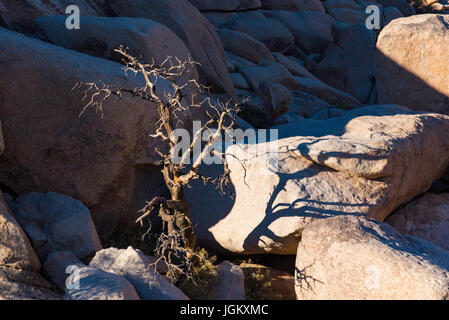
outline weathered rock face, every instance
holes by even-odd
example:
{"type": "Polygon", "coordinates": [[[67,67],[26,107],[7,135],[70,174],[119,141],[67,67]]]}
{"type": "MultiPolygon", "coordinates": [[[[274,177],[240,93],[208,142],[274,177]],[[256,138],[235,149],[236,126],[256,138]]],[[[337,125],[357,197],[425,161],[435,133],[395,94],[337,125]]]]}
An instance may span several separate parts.
{"type": "Polygon", "coordinates": [[[341,216],[317,221],[307,226],[303,233],[298,249],[296,264],[295,287],[298,299],[415,299],[423,300],[436,299],[447,299],[449,292],[449,252],[424,240],[410,236],[400,234],[387,224],[381,223],[361,217],[341,216]]]}
{"type": "Polygon", "coordinates": [[[71,251],[79,258],[85,258],[102,249],[102,247],[88,209],[81,203],[70,197],[51,192],[46,194],[36,193],[32,193],[20,196],[14,203],[13,209],[20,224],[30,237],[34,248],[42,263],[45,261],[49,253],[60,251],[71,251]]]}
{"type": "Polygon", "coordinates": [[[65,300],[140,300],[139,296],[131,283],[126,278],[119,275],[90,267],[82,267],[77,270],[77,273],[71,276],[71,286],[65,291],[65,300]],[[80,286],[75,286],[77,281],[80,286]]]}
{"type": "Polygon", "coordinates": [[[129,246],[127,250],[123,249],[109,248],[98,252],[90,263],[90,267],[94,267],[115,274],[123,276],[133,284],[141,299],[146,300],[186,300],[190,299],[184,293],[156,271],[151,265],[154,261],[144,255],[140,250],[136,250],[129,246]]]}
{"type": "Polygon", "coordinates": [[[387,218],[386,222],[392,225],[398,232],[422,238],[434,243],[449,251],[449,194],[437,194],[427,193],[421,197],[412,201],[399,209],[387,218]]]}
{"type": "MultiPolygon", "coordinates": [[[[78,199],[90,209],[100,237],[108,237],[120,221],[126,222],[135,219],[131,207],[139,180],[140,168],[134,165],[153,163],[157,158],[153,148],[158,142],[148,136],[153,133],[158,117],[154,106],[126,95],[121,98],[111,97],[103,105],[103,117],[92,109],[79,116],[87,101],[83,101],[84,89],[72,89],[79,82],[97,82],[101,80],[108,84],[134,88],[143,83],[133,76],[124,77],[122,65],[50,45],[4,29],[0,29],[0,99],[1,103],[0,112],[7,151],[0,158],[0,181],[19,194],[54,191],[78,199]]],[[[159,179],[155,174],[145,184],[153,185],[159,179]]],[[[188,125],[190,116],[179,115],[185,119],[184,124],[188,125]]]]}
{"type": "Polygon", "coordinates": [[[222,42],[225,49],[226,50],[256,63],[260,62],[264,60],[268,60],[274,62],[275,60],[268,48],[261,42],[244,33],[236,31],[231,30],[226,28],[222,28],[217,30],[219,36],[222,42]]]}
{"type": "Polygon", "coordinates": [[[296,82],[292,75],[288,70],[288,69],[281,64],[269,61],[263,61],[257,65],[253,66],[242,66],[239,71],[244,76],[252,90],[257,90],[261,84],[265,81],[270,81],[274,83],[278,83],[288,87],[296,86],[296,82]]]}
{"type": "Polygon", "coordinates": [[[408,16],[415,15],[416,13],[414,9],[411,5],[407,0],[379,0],[378,3],[382,5],[384,7],[396,7],[404,16],[408,16]]]}
{"type": "Polygon", "coordinates": [[[12,215],[12,213],[5,201],[0,191],[0,298],[17,300],[20,299],[36,299],[40,300],[55,299],[61,299],[58,295],[48,289],[52,286],[39,274],[41,265],[26,235],[12,215]]]}
{"type": "Polygon", "coordinates": [[[321,80],[330,85],[338,89],[348,93],[363,103],[367,102],[373,89],[373,83],[375,71],[375,62],[374,58],[375,46],[372,30],[368,30],[364,24],[357,24],[347,28],[342,32],[337,41],[330,45],[324,54],[323,60],[319,63],[314,70],[314,74],[321,80]]]}
{"type": "MultiPolygon", "coordinates": [[[[449,163],[449,117],[436,114],[416,114],[404,108],[392,105],[359,108],[347,112],[342,117],[319,121],[303,119],[278,127],[279,141],[261,145],[233,146],[226,153],[234,152],[238,162],[230,155],[231,178],[235,192],[235,200],[219,195],[217,191],[198,184],[191,189],[185,189],[194,225],[198,224],[196,231],[204,244],[213,248],[246,254],[267,252],[285,254],[294,254],[303,228],[313,220],[339,215],[359,214],[382,221],[401,204],[426,191],[432,183],[442,176],[449,163]],[[272,173],[265,168],[274,168],[272,173]],[[278,168],[273,167],[277,160],[278,168]]],[[[214,169],[205,167],[204,171],[214,169]]]]}
{"type": "MultiPolygon", "coordinates": [[[[70,30],[65,27],[65,22],[68,16],[44,16],[36,19],[36,22],[42,29],[49,40],[54,44],[68,49],[111,60],[121,63],[123,57],[113,51],[121,45],[129,48],[129,53],[136,57],[141,57],[145,63],[152,63],[161,64],[169,57],[178,58],[182,61],[188,60],[190,53],[183,41],[167,27],[160,23],[146,19],[134,18],[118,18],[81,16],[80,21],[81,28],[78,30],[70,30]]],[[[197,79],[196,69],[194,68],[189,74],[189,79],[197,79]]]]}
{"type": "Polygon", "coordinates": [[[304,51],[309,54],[323,52],[333,40],[332,29],[332,25],[335,20],[330,16],[324,13],[309,11],[299,12],[277,11],[266,11],[265,15],[269,18],[277,20],[284,24],[292,33],[295,38],[295,44],[304,51]]]}
{"type": "Polygon", "coordinates": [[[218,278],[217,282],[215,286],[215,300],[246,300],[245,293],[244,275],[242,270],[239,266],[235,265],[228,261],[224,261],[218,265],[218,278]]]}
{"type": "Polygon", "coordinates": [[[37,272],[0,266],[0,300],[4,299],[7,300],[59,300],[63,297],[51,290],[51,284],[46,280],[37,272]]]}
{"type": "Polygon", "coordinates": [[[341,91],[335,88],[330,86],[319,80],[310,78],[295,76],[295,84],[292,86],[290,88],[296,91],[302,91],[308,93],[329,103],[335,105],[347,108],[353,108],[361,106],[361,103],[355,98],[349,94],[341,91]]]}
{"type": "Polygon", "coordinates": [[[262,0],[262,4],[263,8],[273,10],[301,11],[305,11],[307,10],[321,12],[325,12],[323,6],[321,2],[317,0],[262,0]]]}
{"type": "Polygon", "coordinates": [[[449,65],[446,58],[449,51],[449,17],[445,15],[426,14],[397,19],[389,23],[380,33],[377,44],[376,61],[377,61],[376,78],[378,86],[378,97],[379,103],[395,103],[407,106],[413,109],[449,114],[449,88],[447,84],[449,77],[449,65]]]}
{"type": "Polygon", "coordinates": [[[27,236],[23,231],[18,223],[14,218],[10,209],[6,203],[2,194],[0,191],[0,266],[22,269],[33,271],[39,271],[41,266],[39,261],[29,241],[27,236]]]}
{"type": "Polygon", "coordinates": [[[102,5],[103,1],[78,0],[74,1],[70,0],[17,0],[13,1],[7,0],[0,0],[0,21],[2,20],[7,28],[27,34],[40,34],[41,31],[34,21],[38,17],[46,15],[65,14],[66,8],[71,5],[77,5],[79,8],[82,15],[90,16],[103,15],[105,12],[102,5]]]}
{"type": "Polygon", "coordinates": [[[207,0],[189,0],[192,4],[200,10],[203,11],[233,11],[239,8],[240,4],[240,0],[229,0],[225,1],[207,0]]]}
{"type": "Polygon", "coordinates": [[[5,148],[3,134],[1,120],[0,122],[0,155],[4,152],[5,148]]]}
{"type": "Polygon", "coordinates": [[[252,37],[265,44],[271,52],[284,52],[290,49],[295,40],[292,34],[283,24],[276,20],[272,19],[268,19],[262,14],[251,12],[246,13],[241,13],[227,21],[224,26],[230,29],[247,34],[252,37]]]}
{"type": "Polygon", "coordinates": [[[43,266],[43,271],[50,281],[63,293],[67,287],[66,284],[67,279],[70,273],[74,271],[74,268],[80,268],[85,266],[72,252],[68,251],[60,251],[56,252],[53,252],[49,254],[43,266]]]}
{"type": "Polygon", "coordinates": [[[131,2],[123,0],[110,0],[109,4],[116,16],[123,17],[133,17],[144,18],[159,22],[165,25],[180,37],[189,48],[194,60],[198,61],[202,66],[198,69],[203,84],[208,85],[212,85],[214,89],[222,92],[224,91],[233,96],[234,90],[226,64],[223,46],[212,24],[187,0],[136,0],[131,2]]]}

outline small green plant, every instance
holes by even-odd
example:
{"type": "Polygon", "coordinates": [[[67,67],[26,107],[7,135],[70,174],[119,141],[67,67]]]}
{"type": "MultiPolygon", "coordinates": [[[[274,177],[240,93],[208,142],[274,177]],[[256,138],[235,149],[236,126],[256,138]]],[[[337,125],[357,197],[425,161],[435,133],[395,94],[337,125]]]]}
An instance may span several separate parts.
{"type": "Polygon", "coordinates": [[[197,254],[197,262],[193,268],[194,277],[192,278],[182,277],[179,281],[178,286],[183,292],[193,300],[211,300],[215,298],[215,290],[218,279],[218,267],[216,264],[217,260],[217,256],[210,257],[208,252],[204,249],[201,249],[197,254]]]}

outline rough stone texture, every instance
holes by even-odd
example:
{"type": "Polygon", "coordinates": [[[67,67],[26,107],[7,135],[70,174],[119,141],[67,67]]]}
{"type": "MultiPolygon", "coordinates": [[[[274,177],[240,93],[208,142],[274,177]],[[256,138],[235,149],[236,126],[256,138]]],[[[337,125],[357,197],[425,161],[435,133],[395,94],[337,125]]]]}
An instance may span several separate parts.
{"type": "MultiPolygon", "coordinates": [[[[102,80],[108,84],[132,88],[142,85],[141,80],[131,75],[125,77],[122,65],[58,47],[0,28],[0,95],[1,105],[0,112],[7,151],[0,158],[0,181],[18,194],[52,191],[67,195],[79,200],[89,208],[100,236],[104,238],[108,237],[120,222],[134,222],[137,210],[132,209],[134,198],[139,188],[139,177],[143,166],[158,160],[153,148],[160,142],[148,136],[153,133],[158,116],[153,105],[142,102],[125,94],[122,98],[112,97],[103,104],[103,113],[98,113],[92,108],[80,116],[82,109],[88,102],[82,101],[85,88],[72,90],[76,83],[102,80]]],[[[157,186],[159,176],[153,173],[145,183],[150,189],[157,186]]],[[[186,126],[192,117],[180,114],[186,126]]],[[[147,199],[151,198],[152,190],[145,190],[147,199]]],[[[160,81],[161,89],[166,87],[160,81]]]]}
{"type": "Polygon", "coordinates": [[[224,23],[224,26],[230,29],[248,34],[250,36],[265,44],[270,51],[275,52],[284,52],[290,49],[294,43],[295,40],[291,32],[279,21],[267,18],[260,14],[255,14],[252,12],[247,13],[241,13],[236,17],[224,23]]]}
{"type": "Polygon", "coordinates": [[[328,10],[336,8],[347,8],[357,10],[361,10],[361,8],[355,1],[351,0],[327,0],[323,2],[324,7],[328,10]]]}
{"type": "MultiPolygon", "coordinates": [[[[123,57],[113,51],[122,45],[129,48],[129,53],[136,57],[140,57],[146,63],[153,63],[162,64],[169,57],[178,58],[182,61],[187,61],[190,55],[189,50],[182,40],[166,26],[160,23],[146,19],[136,18],[118,18],[81,16],[80,23],[83,26],[78,30],[70,30],[65,27],[65,22],[68,16],[46,16],[36,19],[37,23],[44,31],[48,39],[54,44],[68,49],[111,60],[121,63],[123,57]]],[[[191,79],[199,79],[195,67],[187,76],[184,81],[191,79]]]]}
{"type": "Polygon", "coordinates": [[[288,57],[281,53],[273,53],[273,55],[278,63],[282,64],[284,66],[290,71],[292,75],[304,77],[317,80],[319,80],[303,66],[292,59],[288,58],[288,57]]]}
{"type": "Polygon", "coordinates": [[[239,69],[240,73],[244,76],[252,90],[257,90],[262,82],[266,81],[270,81],[274,83],[278,83],[283,85],[289,87],[296,84],[296,82],[292,75],[288,70],[288,69],[281,64],[269,61],[263,61],[257,65],[253,66],[244,66],[239,69]]]}
{"type": "Polygon", "coordinates": [[[328,109],[332,106],[330,104],[314,96],[304,92],[298,91],[291,91],[292,98],[289,107],[289,112],[293,112],[297,116],[304,118],[309,118],[313,114],[319,110],[324,109],[328,109]]]}
{"type": "Polygon", "coordinates": [[[42,263],[46,260],[48,254],[52,252],[63,251],[71,251],[79,258],[86,258],[103,248],[99,239],[88,209],[81,203],[67,196],[51,192],[45,194],[39,193],[32,193],[20,196],[14,203],[13,209],[19,223],[29,236],[36,252],[42,263]]]}
{"type": "Polygon", "coordinates": [[[299,11],[305,11],[307,10],[321,12],[325,12],[324,8],[320,0],[262,0],[262,6],[264,9],[275,10],[299,11]]]}
{"type": "Polygon", "coordinates": [[[51,284],[38,273],[38,272],[0,266],[0,300],[59,300],[63,297],[51,290],[51,284]]]}
{"type": "Polygon", "coordinates": [[[296,300],[296,297],[294,283],[294,277],[289,273],[268,267],[262,265],[246,263],[243,263],[239,265],[243,272],[245,277],[245,286],[247,287],[247,291],[254,291],[253,294],[257,295],[257,298],[272,300],[296,300]]]}
{"type": "Polygon", "coordinates": [[[383,22],[382,20],[383,28],[384,28],[392,21],[399,18],[403,17],[403,15],[400,10],[395,7],[387,7],[383,9],[383,22]]]}
{"type": "Polygon", "coordinates": [[[241,89],[250,89],[250,88],[245,78],[239,73],[231,73],[231,79],[233,83],[234,87],[241,89]]]}
{"type": "Polygon", "coordinates": [[[132,2],[124,0],[110,0],[109,3],[115,15],[121,17],[133,17],[149,19],[164,24],[180,37],[191,51],[194,60],[198,61],[202,65],[198,69],[200,77],[204,85],[210,85],[216,90],[222,92],[227,92],[231,97],[234,96],[234,90],[226,64],[223,46],[212,24],[187,0],[133,0],[132,2]]]}
{"type": "Polygon", "coordinates": [[[324,54],[323,58],[314,69],[314,73],[319,79],[335,88],[348,93],[363,103],[367,102],[373,89],[373,83],[375,72],[375,63],[374,59],[375,45],[373,34],[371,30],[368,30],[364,24],[356,24],[345,29],[341,34],[336,42],[330,45],[324,54]]]}
{"type": "Polygon", "coordinates": [[[403,15],[407,17],[407,16],[411,16],[416,14],[415,10],[407,0],[378,0],[377,2],[383,6],[384,7],[395,7],[400,10],[403,15]]]}
{"type": "MultiPolygon", "coordinates": [[[[443,175],[449,163],[449,117],[437,114],[416,114],[405,108],[394,105],[362,107],[347,112],[341,117],[319,121],[301,119],[278,128],[279,141],[262,145],[232,146],[226,151],[239,159],[229,156],[232,183],[236,200],[221,195],[214,189],[195,184],[192,189],[185,190],[196,231],[203,244],[221,250],[247,254],[266,253],[294,254],[303,228],[313,220],[339,215],[360,214],[382,221],[401,204],[424,192],[443,175]],[[257,147],[262,148],[257,156],[257,147]]],[[[215,168],[210,166],[203,169],[206,175],[215,168]]]]}
{"type": "Polygon", "coordinates": [[[0,266],[34,271],[38,272],[41,267],[39,260],[34,251],[27,236],[15,219],[0,190],[0,266]]]}
{"type": "Polygon", "coordinates": [[[437,194],[427,193],[421,197],[412,201],[399,209],[387,218],[386,222],[392,225],[398,232],[422,238],[434,243],[449,251],[449,194],[437,194]]]}
{"type": "Polygon", "coordinates": [[[0,155],[4,152],[5,148],[4,140],[3,136],[2,125],[0,120],[0,155]]]}
{"type": "Polygon", "coordinates": [[[68,300],[140,300],[139,296],[131,283],[126,278],[119,275],[90,267],[81,267],[72,275],[73,286],[65,291],[65,299],[68,300]],[[74,286],[76,282],[79,282],[79,287],[74,286]]]}
{"type": "Polygon", "coordinates": [[[57,252],[53,252],[49,254],[43,266],[43,271],[47,277],[60,291],[64,292],[66,288],[66,281],[70,274],[73,270],[67,267],[71,266],[80,268],[85,266],[72,252],[68,251],[61,251],[57,252]]]}
{"type": "Polygon", "coordinates": [[[241,11],[257,9],[261,7],[262,5],[261,0],[240,0],[240,4],[237,10],[241,11]]]}
{"type": "Polygon", "coordinates": [[[266,60],[275,62],[276,61],[268,48],[261,42],[244,33],[227,29],[228,28],[217,29],[217,32],[224,46],[225,50],[233,53],[251,61],[258,63],[261,61],[266,60]]]}
{"type": "Polygon", "coordinates": [[[239,266],[235,265],[228,261],[222,261],[218,266],[218,278],[217,282],[215,286],[215,300],[246,300],[245,293],[244,275],[242,270],[239,266]]]}
{"type": "Polygon", "coordinates": [[[313,79],[302,77],[295,76],[294,78],[297,84],[289,88],[298,91],[302,91],[308,93],[317,97],[331,104],[341,106],[347,108],[352,108],[361,106],[361,103],[355,98],[348,94],[328,85],[321,81],[313,79]]]}
{"type": "Polygon", "coordinates": [[[296,264],[295,287],[298,299],[344,299],[371,300],[384,299],[388,300],[407,299],[431,300],[438,299],[447,299],[449,292],[449,252],[442,249],[422,239],[400,234],[389,225],[360,217],[341,216],[317,221],[307,226],[303,233],[298,249],[296,264]]]}
{"type": "MultiPolygon", "coordinates": [[[[367,17],[367,16],[363,11],[359,9],[343,8],[335,8],[327,10],[329,11],[326,12],[333,17],[338,21],[340,21],[350,25],[355,24],[363,23],[364,24],[367,17]]],[[[358,40],[353,40],[356,41],[358,40]]]]}
{"type": "Polygon", "coordinates": [[[0,0],[0,25],[4,24],[4,26],[10,29],[27,34],[33,34],[42,35],[39,28],[34,21],[38,17],[46,15],[61,15],[65,14],[66,8],[70,5],[77,5],[80,9],[81,14],[85,16],[91,16],[102,15],[107,12],[102,10],[103,8],[101,4],[102,1],[80,0],[5,0],[0,0]]]}
{"type": "Polygon", "coordinates": [[[192,4],[200,10],[203,11],[233,11],[237,9],[240,5],[240,0],[228,0],[224,1],[208,0],[189,0],[192,4]]]}
{"type": "Polygon", "coordinates": [[[131,247],[125,249],[108,248],[98,252],[92,260],[89,265],[96,268],[122,276],[129,280],[134,286],[139,295],[142,300],[188,300],[189,298],[179,289],[163,276],[158,273],[153,266],[149,267],[154,261],[142,253],[142,252],[131,247]]]}
{"type": "Polygon", "coordinates": [[[60,299],[61,297],[48,289],[52,286],[39,274],[41,266],[40,262],[29,241],[27,236],[15,219],[0,190],[0,299],[11,300],[39,300],[60,299]]]}
{"type": "Polygon", "coordinates": [[[376,77],[378,88],[378,97],[379,103],[394,103],[401,104],[416,110],[423,110],[441,113],[449,114],[449,65],[446,58],[449,51],[449,15],[423,14],[394,20],[383,29],[378,38],[376,57],[377,64],[376,77]]]}
{"type": "Polygon", "coordinates": [[[300,12],[278,11],[265,11],[265,15],[269,18],[277,20],[284,24],[291,32],[295,39],[295,44],[304,51],[309,54],[314,53],[320,53],[324,51],[330,43],[332,43],[334,39],[332,33],[332,25],[335,20],[330,16],[324,13],[309,11],[300,12]]]}

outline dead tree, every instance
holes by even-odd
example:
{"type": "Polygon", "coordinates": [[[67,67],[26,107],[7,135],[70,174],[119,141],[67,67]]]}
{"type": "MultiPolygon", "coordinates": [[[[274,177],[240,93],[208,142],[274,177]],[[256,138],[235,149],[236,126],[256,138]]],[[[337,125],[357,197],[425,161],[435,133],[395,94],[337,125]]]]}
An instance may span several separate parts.
{"type": "Polygon", "coordinates": [[[228,188],[230,171],[224,153],[220,153],[212,147],[222,134],[234,127],[234,121],[240,106],[230,101],[213,103],[210,97],[195,99],[199,102],[187,101],[184,91],[190,86],[199,92],[206,92],[207,88],[201,85],[193,79],[180,83],[182,77],[198,64],[190,58],[185,61],[169,57],[159,65],[155,63],[146,64],[128,53],[127,48],[121,47],[114,51],[123,57],[125,73],[131,72],[144,77],[145,85],[137,88],[115,88],[107,84],[89,83],[83,83],[76,86],[87,86],[84,98],[87,102],[82,112],[92,106],[102,111],[103,102],[112,95],[120,96],[126,93],[150,103],[156,107],[159,117],[153,137],[158,138],[167,146],[169,151],[155,150],[160,157],[160,162],[165,183],[170,193],[170,198],[156,197],[148,202],[136,222],[141,223],[152,214],[157,213],[165,226],[165,230],[159,238],[157,250],[158,260],[170,264],[181,271],[171,260],[172,256],[189,264],[191,258],[198,250],[197,240],[184,193],[183,188],[194,180],[200,180],[205,184],[215,184],[222,193],[230,192],[228,188]],[[201,108],[205,113],[206,121],[200,130],[193,133],[193,139],[189,147],[175,163],[170,152],[179,141],[173,133],[180,121],[179,112],[185,112],[190,108],[201,108]],[[210,154],[215,154],[221,158],[225,172],[217,177],[207,177],[200,174],[199,169],[205,157],[210,154]],[[162,95],[157,89],[157,84],[161,79],[170,85],[170,90],[162,95]],[[192,156],[194,148],[198,143],[202,144],[201,152],[192,163],[192,156]],[[208,141],[202,143],[202,133],[207,130],[215,130],[208,141]]]}

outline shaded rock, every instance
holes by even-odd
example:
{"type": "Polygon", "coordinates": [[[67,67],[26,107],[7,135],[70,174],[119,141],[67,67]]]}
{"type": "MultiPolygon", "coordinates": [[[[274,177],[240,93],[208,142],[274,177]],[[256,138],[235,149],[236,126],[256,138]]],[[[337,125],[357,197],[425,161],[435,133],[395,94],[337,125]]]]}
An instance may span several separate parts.
{"type": "MultiPolygon", "coordinates": [[[[154,106],[125,94],[120,98],[112,97],[104,102],[102,115],[89,108],[81,117],[82,108],[88,103],[83,99],[85,87],[73,90],[76,83],[103,81],[108,84],[133,89],[143,84],[140,78],[130,75],[126,77],[120,64],[64,49],[0,28],[0,74],[0,95],[2,102],[0,111],[7,152],[0,157],[0,181],[18,194],[52,191],[67,195],[79,200],[89,208],[100,236],[104,238],[110,236],[119,223],[134,223],[137,215],[133,205],[137,193],[142,191],[139,186],[140,165],[151,164],[158,160],[158,156],[154,151],[154,146],[161,146],[160,142],[150,137],[158,117],[154,106]]],[[[161,179],[159,171],[156,167],[155,173],[145,182],[148,200],[161,179]]],[[[178,115],[184,119],[184,125],[188,128],[192,118],[201,119],[201,115],[183,114],[178,115]]],[[[160,90],[169,90],[165,83],[159,82],[160,90]]],[[[187,100],[191,101],[192,90],[186,90],[187,100]]]]}
{"type": "Polygon", "coordinates": [[[254,66],[257,64],[253,62],[227,51],[224,53],[226,54],[227,62],[229,63],[233,66],[234,70],[234,72],[238,72],[243,68],[241,67],[250,66],[254,66]]]}
{"type": "Polygon", "coordinates": [[[346,8],[356,10],[360,10],[362,9],[355,1],[351,0],[325,0],[323,3],[324,6],[326,10],[328,10],[338,8],[346,8]]]}
{"type": "MultiPolygon", "coordinates": [[[[416,114],[406,108],[393,105],[362,107],[346,112],[344,116],[322,121],[299,119],[293,123],[277,127],[279,140],[264,144],[235,145],[227,149],[235,200],[221,195],[212,187],[205,187],[200,183],[193,184],[192,188],[185,191],[195,229],[203,245],[219,250],[246,254],[265,253],[294,254],[304,227],[313,220],[339,215],[362,215],[382,221],[401,204],[424,192],[443,175],[449,163],[449,117],[437,114],[416,114]]],[[[205,166],[204,174],[209,174],[215,167],[205,166]]]]}
{"type": "Polygon", "coordinates": [[[47,277],[60,291],[64,292],[67,288],[66,283],[67,279],[73,270],[73,269],[67,267],[74,266],[71,268],[81,268],[86,266],[70,251],[59,251],[57,252],[53,252],[49,254],[43,266],[43,271],[47,277]]]}
{"type": "Polygon", "coordinates": [[[345,8],[334,8],[329,10],[326,12],[337,20],[352,25],[350,24],[354,24],[363,23],[364,24],[367,17],[364,12],[359,9],[345,8]]]}
{"type": "Polygon", "coordinates": [[[250,89],[250,88],[245,78],[239,73],[231,73],[231,79],[234,85],[234,87],[241,89],[250,89]]]}
{"type": "Polygon", "coordinates": [[[109,3],[115,15],[121,17],[133,17],[149,19],[164,24],[182,39],[189,49],[194,60],[199,62],[202,66],[198,69],[201,81],[206,85],[210,85],[216,90],[222,92],[227,92],[232,98],[234,95],[234,91],[225,60],[224,50],[221,42],[212,24],[187,0],[135,0],[131,2],[123,0],[110,0],[109,3]]]}
{"type": "Polygon", "coordinates": [[[253,300],[296,300],[296,297],[294,283],[294,277],[286,272],[261,265],[248,263],[243,263],[238,266],[243,270],[245,278],[245,283],[246,291],[253,300]]]}
{"type": "Polygon", "coordinates": [[[13,1],[7,0],[0,0],[0,20],[4,23],[7,28],[26,34],[34,34],[38,36],[42,36],[41,30],[34,21],[38,17],[46,15],[64,15],[67,7],[71,5],[75,4],[79,7],[80,11],[83,16],[92,16],[103,15],[106,13],[101,5],[101,1],[79,0],[75,1],[67,0],[17,0],[13,1]]]}
{"type": "Polygon", "coordinates": [[[97,252],[95,256],[90,263],[89,266],[119,275],[123,276],[133,284],[141,299],[146,300],[188,300],[188,297],[183,293],[166,278],[158,273],[152,265],[155,261],[144,255],[142,252],[131,247],[125,249],[110,248],[97,252]]]}
{"type": "Polygon", "coordinates": [[[265,15],[269,18],[277,20],[284,24],[291,32],[295,39],[295,44],[308,54],[324,52],[328,45],[333,42],[332,27],[334,20],[332,17],[324,13],[309,11],[300,12],[278,11],[265,11],[265,15]]]}
{"type": "Polygon", "coordinates": [[[403,15],[407,17],[408,16],[416,15],[416,13],[414,9],[411,5],[407,0],[378,0],[377,2],[383,6],[384,7],[395,7],[400,10],[403,15]]]}
{"type": "Polygon", "coordinates": [[[297,84],[290,89],[298,91],[302,91],[308,93],[321,99],[331,104],[343,107],[344,108],[352,108],[361,106],[361,103],[357,99],[346,93],[332,87],[320,81],[312,79],[301,77],[294,77],[297,84]]]}
{"type": "Polygon", "coordinates": [[[292,75],[296,76],[300,76],[304,77],[319,80],[303,66],[292,59],[291,59],[287,57],[281,53],[273,53],[273,55],[278,63],[282,64],[285,67],[290,71],[292,75]]]}
{"type": "Polygon", "coordinates": [[[262,0],[262,5],[264,9],[275,10],[299,11],[305,11],[307,10],[321,12],[325,12],[324,8],[321,2],[317,0],[262,0]]]}
{"type": "Polygon", "coordinates": [[[266,18],[262,15],[253,15],[250,13],[240,13],[238,18],[225,23],[224,26],[230,29],[244,33],[265,44],[268,49],[273,52],[286,52],[294,43],[294,38],[291,32],[283,24],[276,20],[266,18]]]}
{"type": "Polygon", "coordinates": [[[296,264],[295,286],[298,299],[337,299],[378,300],[415,299],[422,300],[447,299],[449,292],[449,252],[442,249],[424,240],[410,236],[402,236],[389,225],[360,217],[340,216],[314,222],[305,228],[298,249],[296,264]]]}
{"type": "Polygon", "coordinates": [[[39,273],[41,265],[29,241],[27,236],[15,219],[1,192],[0,193],[0,299],[13,300],[43,300],[58,299],[62,298],[50,290],[51,286],[39,273]]]}
{"type": "Polygon", "coordinates": [[[275,62],[276,61],[267,47],[261,42],[244,33],[227,29],[225,28],[216,30],[222,42],[225,50],[233,53],[244,58],[257,63],[266,60],[275,62]]]}
{"type": "Polygon", "coordinates": [[[281,64],[269,61],[263,61],[257,65],[253,66],[244,66],[239,69],[240,73],[244,76],[252,90],[257,90],[262,82],[268,81],[285,85],[287,87],[289,87],[296,84],[296,82],[292,75],[288,70],[288,69],[281,64]]]}
{"type": "Polygon", "coordinates": [[[278,119],[281,115],[288,112],[288,109],[291,98],[290,92],[284,86],[267,81],[263,81],[254,95],[244,106],[239,115],[253,126],[257,128],[267,128],[273,125],[274,120],[278,119]]]}
{"type": "Polygon", "coordinates": [[[376,80],[378,88],[378,99],[380,103],[394,103],[401,104],[416,110],[423,110],[441,113],[449,114],[449,89],[448,85],[449,67],[446,57],[449,50],[449,16],[445,15],[426,14],[396,19],[389,23],[380,33],[377,44],[376,59],[376,80]]]}
{"type": "Polygon", "coordinates": [[[139,296],[131,283],[126,278],[113,273],[105,272],[105,271],[90,267],[80,267],[71,277],[71,287],[66,290],[65,297],[66,300],[140,300],[139,296]],[[80,283],[77,288],[76,283],[80,283]]]}
{"type": "Polygon", "coordinates": [[[15,219],[0,190],[0,266],[26,270],[38,272],[41,267],[39,260],[34,251],[27,236],[15,219]]]}
{"type": "MultiPolygon", "coordinates": [[[[113,51],[122,45],[129,48],[129,53],[136,57],[141,57],[145,63],[151,63],[162,64],[169,57],[174,57],[178,58],[182,61],[187,61],[190,55],[189,50],[181,39],[167,27],[160,23],[146,19],[134,18],[124,18],[92,17],[82,16],[80,20],[82,27],[78,30],[68,30],[65,26],[67,16],[44,16],[36,19],[36,22],[42,29],[50,41],[59,46],[91,55],[115,61],[121,63],[123,57],[113,51]]],[[[188,79],[184,79],[185,82],[191,79],[199,79],[195,68],[188,75],[188,79]]]]}
{"type": "Polygon", "coordinates": [[[79,258],[84,258],[89,256],[102,249],[102,247],[88,209],[81,203],[70,197],[55,193],[50,192],[45,194],[39,193],[32,193],[20,196],[14,203],[14,211],[18,221],[29,236],[36,252],[42,263],[46,260],[48,254],[52,252],[63,251],[71,251],[79,258]]]}
{"type": "Polygon", "coordinates": [[[207,0],[189,0],[192,4],[200,10],[203,11],[233,11],[237,9],[240,5],[240,0],[229,0],[225,1],[207,0]]]}
{"type": "Polygon", "coordinates": [[[316,112],[310,116],[310,119],[319,120],[327,120],[332,118],[339,117],[344,115],[346,111],[338,108],[330,108],[326,109],[322,109],[316,112]]]}
{"type": "Polygon", "coordinates": [[[3,136],[2,125],[0,120],[0,155],[4,152],[5,148],[4,140],[3,136]]]}
{"type": "Polygon", "coordinates": [[[257,9],[261,7],[262,5],[262,4],[261,0],[240,0],[240,4],[237,10],[242,11],[246,10],[257,9]]]}
{"type": "Polygon", "coordinates": [[[244,275],[242,270],[239,266],[235,265],[228,261],[222,261],[218,266],[218,277],[217,282],[215,286],[215,300],[246,300],[245,292],[244,275]]]}
{"type": "Polygon", "coordinates": [[[324,54],[323,58],[318,64],[313,72],[322,81],[335,88],[348,93],[363,103],[367,102],[372,90],[375,72],[375,63],[374,59],[375,49],[375,44],[373,34],[364,24],[357,24],[349,27],[344,30],[336,42],[330,45],[324,54]]]}
{"type": "Polygon", "coordinates": [[[324,110],[322,109],[328,110],[331,106],[330,104],[314,96],[304,92],[298,91],[291,91],[292,98],[289,105],[289,111],[294,113],[299,117],[308,118],[319,110],[324,110]]]}
{"type": "Polygon", "coordinates": [[[387,218],[386,222],[393,226],[399,233],[407,234],[428,240],[449,251],[449,194],[438,194],[426,193],[426,194],[412,201],[399,209],[387,218]]]}
{"type": "Polygon", "coordinates": [[[41,276],[38,272],[0,266],[0,300],[61,300],[62,296],[51,290],[51,286],[49,282],[41,276]]]}
{"type": "Polygon", "coordinates": [[[403,17],[403,15],[400,10],[395,7],[387,7],[383,9],[383,19],[382,24],[383,22],[383,28],[389,24],[392,21],[399,18],[403,17]]]}

